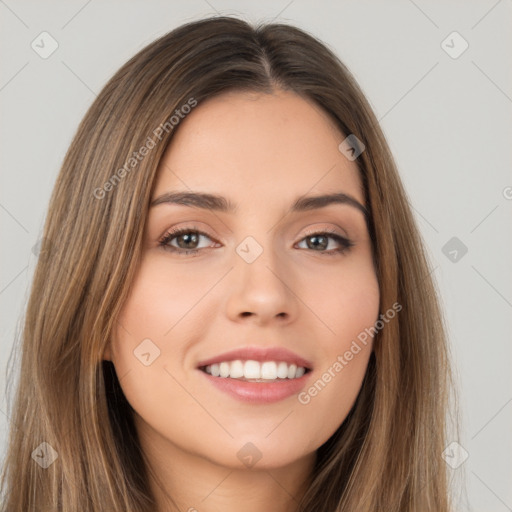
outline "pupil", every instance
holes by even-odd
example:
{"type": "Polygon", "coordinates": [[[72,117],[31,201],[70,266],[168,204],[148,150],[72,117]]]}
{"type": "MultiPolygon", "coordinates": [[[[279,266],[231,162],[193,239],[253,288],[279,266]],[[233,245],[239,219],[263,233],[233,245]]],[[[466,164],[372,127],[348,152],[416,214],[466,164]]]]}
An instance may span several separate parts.
{"type": "Polygon", "coordinates": [[[313,236],[309,238],[311,239],[310,240],[318,241],[319,239],[323,239],[324,241],[325,242],[321,244],[317,244],[315,241],[312,245],[315,247],[319,247],[320,246],[323,248],[327,247],[326,246],[325,241],[326,237],[324,236],[313,236]]]}
{"type": "MultiPolygon", "coordinates": [[[[191,241],[192,239],[192,242],[197,242],[197,235],[195,234],[185,234],[178,238],[184,239],[186,240],[185,244],[191,241]]],[[[186,244],[184,248],[191,248],[188,246],[186,244]]],[[[181,247],[181,244],[180,245],[181,247]]]]}

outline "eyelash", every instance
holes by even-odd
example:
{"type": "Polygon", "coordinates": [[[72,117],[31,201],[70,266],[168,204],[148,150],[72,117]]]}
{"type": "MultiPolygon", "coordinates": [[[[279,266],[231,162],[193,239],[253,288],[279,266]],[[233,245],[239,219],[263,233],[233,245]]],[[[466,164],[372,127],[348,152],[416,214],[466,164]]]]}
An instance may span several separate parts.
{"type": "MultiPolygon", "coordinates": [[[[205,236],[208,238],[212,239],[207,233],[195,227],[187,227],[183,228],[177,228],[168,232],[159,240],[158,245],[165,250],[184,256],[195,254],[204,249],[190,249],[190,250],[173,247],[169,245],[169,242],[180,235],[185,234],[193,233],[205,236]]],[[[314,236],[325,235],[337,241],[342,247],[328,251],[314,251],[326,256],[344,255],[354,246],[353,242],[346,238],[341,236],[334,231],[328,230],[322,231],[315,231],[307,233],[301,240],[301,242],[306,239],[314,236]]]]}

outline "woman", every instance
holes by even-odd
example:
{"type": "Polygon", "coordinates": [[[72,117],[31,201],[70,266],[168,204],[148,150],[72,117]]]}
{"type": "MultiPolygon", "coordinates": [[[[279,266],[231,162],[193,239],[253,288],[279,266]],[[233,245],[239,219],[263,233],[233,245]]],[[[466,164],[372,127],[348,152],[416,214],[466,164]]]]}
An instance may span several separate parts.
{"type": "Polygon", "coordinates": [[[25,321],[21,372],[3,481],[8,491],[4,511],[151,511],[198,510],[361,511],[449,511],[447,476],[441,454],[445,447],[449,370],[443,321],[422,243],[388,146],[372,110],[350,72],[322,43],[295,27],[273,24],[255,28],[235,18],[217,17],[183,25],[143,49],[114,75],[86,114],[66,156],[52,196],[25,321]]]}

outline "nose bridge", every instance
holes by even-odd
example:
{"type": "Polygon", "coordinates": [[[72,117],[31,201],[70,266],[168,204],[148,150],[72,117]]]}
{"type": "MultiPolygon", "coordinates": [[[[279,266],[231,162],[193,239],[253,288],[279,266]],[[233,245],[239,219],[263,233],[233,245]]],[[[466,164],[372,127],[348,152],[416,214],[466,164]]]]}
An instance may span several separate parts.
{"type": "Polygon", "coordinates": [[[233,279],[234,283],[230,297],[229,312],[231,316],[250,313],[268,319],[278,315],[293,315],[295,307],[293,294],[288,283],[290,277],[278,254],[278,249],[275,245],[272,233],[264,233],[254,236],[249,234],[235,247],[234,270],[233,279]]]}
{"type": "Polygon", "coordinates": [[[235,265],[240,282],[255,281],[253,284],[261,283],[266,286],[278,284],[279,286],[283,286],[282,282],[275,276],[282,272],[278,253],[278,249],[275,245],[273,235],[271,233],[258,234],[258,240],[255,236],[249,235],[242,240],[237,246],[235,250],[237,256],[235,265]],[[277,283],[273,282],[277,280],[277,283]]]}

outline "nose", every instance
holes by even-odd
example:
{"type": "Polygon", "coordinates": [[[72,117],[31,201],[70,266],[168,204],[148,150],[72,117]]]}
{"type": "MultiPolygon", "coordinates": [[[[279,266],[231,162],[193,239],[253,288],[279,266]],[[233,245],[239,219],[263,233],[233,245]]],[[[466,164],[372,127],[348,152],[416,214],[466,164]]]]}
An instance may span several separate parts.
{"type": "Polygon", "coordinates": [[[250,318],[259,325],[265,325],[273,321],[277,321],[284,324],[293,321],[298,312],[298,300],[297,295],[294,291],[294,279],[290,269],[286,270],[284,265],[279,261],[274,252],[266,248],[256,260],[249,263],[242,258],[236,255],[234,266],[228,286],[230,290],[229,298],[226,305],[228,318],[234,322],[246,321],[245,318],[250,318]]]}

